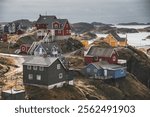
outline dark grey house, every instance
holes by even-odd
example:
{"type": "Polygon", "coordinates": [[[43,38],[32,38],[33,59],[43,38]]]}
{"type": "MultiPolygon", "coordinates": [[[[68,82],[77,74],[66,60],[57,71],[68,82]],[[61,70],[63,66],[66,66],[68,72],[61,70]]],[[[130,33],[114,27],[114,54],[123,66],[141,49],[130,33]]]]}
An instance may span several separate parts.
{"type": "Polygon", "coordinates": [[[35,56],[31,56],[33,57],[29,57],[23,64],[23,82],[25,85],[29,85],[43,87],[50,89],[56,86],[56,87],[60,87],[63,86],[64,83],[69,83],[67,84],[73,85],[73,78],[69,77],[67,69],[65,67],[59,59],[55,57],[47,57],[35,56]]]}

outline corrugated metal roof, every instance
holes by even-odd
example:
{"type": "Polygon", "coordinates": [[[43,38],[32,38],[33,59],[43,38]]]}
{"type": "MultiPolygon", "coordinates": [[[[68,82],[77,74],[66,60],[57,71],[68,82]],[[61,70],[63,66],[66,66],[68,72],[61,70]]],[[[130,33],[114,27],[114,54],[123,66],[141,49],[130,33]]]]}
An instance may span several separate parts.
{"type": "Polygon", "coordinates": [[[87,53],[87,55],[91,56],[104,57],[111,57],[112,54],[115,50],[112,48],[102,48],[98,46],[92,46],[87,53]]]}
{"type": "Polygon", "coordinates": [[[107,70],[111,69],[109,70],[115,70],[125,68],[125,67],[118,65],[113,64],[109,64],[109,63],[105,61],[101,61],[101,62],[90,63],[92,64],[98,69],[102,68],[105,69],[109,69],[107,70]]]}
{"type": "Polygon", "coordinates": [[[59,58],[51,57],[47,57],[35,56],[31,56],[27,58],[29,59],[27,60],[22,64],[25,65],[30,65],[33,66],[31,65],[36,66],[41,66],[48,67],[58,59],[59,58]]]}

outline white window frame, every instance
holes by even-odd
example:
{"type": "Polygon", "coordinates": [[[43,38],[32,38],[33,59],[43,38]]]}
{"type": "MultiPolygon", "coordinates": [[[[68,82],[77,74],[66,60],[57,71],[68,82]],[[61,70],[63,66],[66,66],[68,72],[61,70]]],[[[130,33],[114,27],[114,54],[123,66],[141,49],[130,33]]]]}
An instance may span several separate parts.
{"type": "Polygon", "coordinates": [[[39,67],[39,71],[44,71],[44,67],[39,67]]]}
{"type": "Polygon", "coordinates": [[[57,64],[57,70],[60,70],[61,69],[61,65],[59,64],[57,64]]]}
{"type": "Polygon", "coordinates": [[[27,70],[31,70],[32,68],[32,66],[28,65],[27,66],[27,70]]]}
{"type": "Polygon", "coordinates": [[[33,70],[37,70],[39,68],[37,66],[33,66],[33,70]]]}
{"type": "Polygon", "coordinates": [[[92,70],[89,68],[86,69],[88,73],[92,70]]]}
{"type": "Polygon", "coordinates": [[[28,74],[28,78],[29,80],[33,80],[33,74],[28,74]]]}
{"type": "Polygon", "coordinates": [[[59,73],[59,79],[62,79],[63,77],[63,73],[59,73]]]}
{"type": "Polygon", "coordinates": [[[36,80],[40,81],[42,79],[41,75],[36,75],[36,80]]]}
{"type": "Polygon", "coordinates": [[[94,69],[94,73],[97,73],[99,71],[96,69],[94,69]]]}

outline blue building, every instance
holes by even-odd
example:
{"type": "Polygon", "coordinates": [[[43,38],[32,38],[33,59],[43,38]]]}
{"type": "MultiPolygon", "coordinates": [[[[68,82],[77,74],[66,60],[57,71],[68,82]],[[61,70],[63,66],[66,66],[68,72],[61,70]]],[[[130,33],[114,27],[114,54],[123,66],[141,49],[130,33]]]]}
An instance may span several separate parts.
{"type": "Polygon", "coordinates": [[[126,77],[126,67],[125,67],[118,65],[110,64],[106,62],[102,61],[101,62],[97,62],[88,64],[86,67],[81,70],[81,73],[87,77],[91,78],[100,79],[111,79],[109,78],[116,79],[126,77]]]}

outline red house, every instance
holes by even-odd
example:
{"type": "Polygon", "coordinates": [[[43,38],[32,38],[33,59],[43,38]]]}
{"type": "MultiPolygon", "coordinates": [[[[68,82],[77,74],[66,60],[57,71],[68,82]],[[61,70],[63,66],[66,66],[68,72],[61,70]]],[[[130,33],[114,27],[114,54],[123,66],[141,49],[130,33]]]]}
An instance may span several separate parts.
{"type": "Polygon", "coordinates": [[[88,51],[86,55],[84,56],[85,64],[87,64],[100,61],[106,61],[111,64],[117,64],[118,60],[118,55],[117,51],[113,48],[102,48],[98,46],[92,46],[88,51]]]}
{"type": "Polygon", "coordinates": [[[7,42],[8,39],[7,34],[3,34],[2,36],[2,40],[3,42],[7,42]]]}
{"type": "Polygon", "coordinates": [[[57,17],[55,16],[44,16],[40,15],[35,25],[38,31],[37,33],[37,37],[40,39],[44,38],[44,36],[48,33],[52,34],[51,35],[51,36],[55,36],[56,39],[63,39],[68,38],[71,34],[71,27],[67,19],[57,19],[57,17]]]}
{"type": "Polygon", "coordinates": [[[27,54],[28,51],[31,45],[29,44],[22,44],[20,47],[20,53],[27,54]]]}

